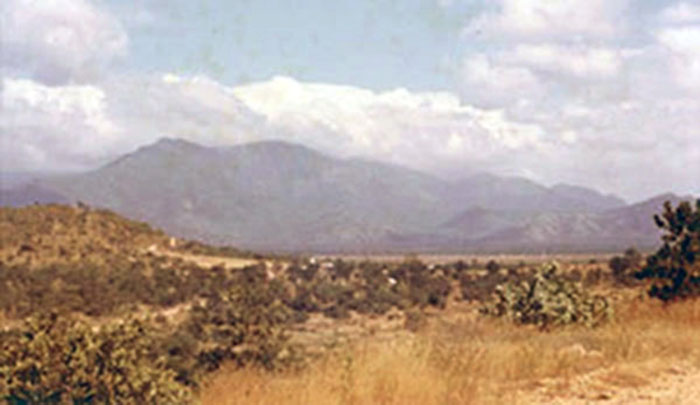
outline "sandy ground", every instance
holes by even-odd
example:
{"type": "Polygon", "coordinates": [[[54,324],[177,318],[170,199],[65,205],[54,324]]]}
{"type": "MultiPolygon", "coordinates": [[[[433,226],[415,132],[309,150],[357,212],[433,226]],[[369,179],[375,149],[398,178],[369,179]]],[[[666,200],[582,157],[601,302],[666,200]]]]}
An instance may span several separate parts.
{"type": "MultiPolygon", "coordinates": [[[[506,265],[517,264],[523,262],[529,264],[535,264],[552,261],[574,264],[579,263],[588,263],[592,260],[598,263],[606,263],[615,254],[603,253],[571,253],[567,254],[420,254],[415,257],[426,263],[437,264],[444,264],[461,260],[470,263],[473,259],[483,264],[490,260],[494,260],[506,265]]],[[[394,254],[339,254],[335,255],[320,255],[321,258],[335,258],[339,257],[344,260],[355,261],[361,261],[366,260],[392,262],[400,262],[406,259],[408,255],[394,254]]]]}
{"type": "Polygon", "coordinates": [[[658,364],[627,365],[624,370],[619,368],[597,370],[589,374],[577,377],[570,381],[559,379],[541,382],[540,386],[533,391],[523,393],[520,398],[523,404],[556,404],[567,405],[606,404],[616,405],[627,404],[656,405],[660,404],[679,405],[700,405],[700,369],[690,364],[678,364],[659,368],[658,364]]]}
{"type": "Polygon", "coordinates": [[[156,250],[151,250],[150,252],[157,255],[179,258],[186,261],[192,262],[204,268],[210,268],[217,265],[221,265],[227,268],[241,268],[258,263],[258,260],[242,258],[237,258],[201,255],[186,254],[165,250],[160,249],[156,250]]]}

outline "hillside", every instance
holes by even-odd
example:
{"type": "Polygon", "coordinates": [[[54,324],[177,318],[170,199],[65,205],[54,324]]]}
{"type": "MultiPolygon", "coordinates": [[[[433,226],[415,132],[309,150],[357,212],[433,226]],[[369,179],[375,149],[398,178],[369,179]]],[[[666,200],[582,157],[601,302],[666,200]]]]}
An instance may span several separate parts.
{"type": "Polygon", "coordinates": [[[628,207],[622,199],[582,187],[561,184],[549,188],[523,178],[497,176],[485,173],[451,181],[399,166],[358,159],[342,159],[326,155],[303,146],[279,141],[268,141],[228,147],[206,147],[185,141],[166,138],[128,154],[103,167],[87,173],[49,177],[31,184],[23,202],[19,191],[3,191],[4,196],[15,197],[12,204],[31,203],[35,195],[49,196],[61,201],[80,201],[153,224],[177,236],[197,239],[217,244],[230,244],[254,250],[332,252],[472,251],[567,250],[613,250],[632,245],[653,244],[657,238],[648,219],[661,208],[657,200],[628,207]]]}
{"type": "Polygon", "coordinates": [[[152,229],[149,225],[126,219],[112,212],[104,210],[94,210],[84,206],[75,207],[62,205],[34,205],[21,208],[0,207],[0,260],[6,264],[27,264],[33,267],[50,263],[101,260],[108,256],[133,254],[145,250],[152,245],[166,246],[169,239],[162,231],[152,229]]]}
{"type": "Polygon", "coordinates": [[[0,207],[0,263],[10,266],[16,265],[28,268],[35,268],[53,264],[63,264],[88,263],[99,264],[127,258],[133,262],[141,260],[150,252],[156,250],[162,253],[168,252],[174,254],[214,254],[222,256],[236,256],[245,257],[251,254],[229,247],[213,247],[197,242],[173,238],[143,222],[130,220],[110,211],[102,209],[94,209],[83,204],[72,206],[53,204],[51,205],[32,205],[20,208],[0,207]]]}

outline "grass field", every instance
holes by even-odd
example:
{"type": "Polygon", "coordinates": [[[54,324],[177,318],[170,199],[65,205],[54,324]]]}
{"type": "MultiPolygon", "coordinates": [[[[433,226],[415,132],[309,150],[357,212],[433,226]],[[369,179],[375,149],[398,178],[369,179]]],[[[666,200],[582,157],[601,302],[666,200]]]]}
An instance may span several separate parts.
{"type": "Polygon", "coordinates": [[[597,329],[574,327],[544,333],[536,329],[519,327],[471,316],[469,312],[445,314],[433,317],[426,328],[415,334],[397,333],[389,338],[366,337],[341,347],[303,369],[279,374],[262,373],[254,370],[225,370],[218,373],[208,384],[202,395],[204,404],[489,404],[512,403],[517,404],[540,403],[550,400],[580,400],[611,399],[631,389],[635,395],[654,397],[652,383],[665,372],[692,373],[700,363],[700,300],[665,305],[646,299],[640,300],[632,295],[616,305],[617,313],[614,322],[597,329]]]}

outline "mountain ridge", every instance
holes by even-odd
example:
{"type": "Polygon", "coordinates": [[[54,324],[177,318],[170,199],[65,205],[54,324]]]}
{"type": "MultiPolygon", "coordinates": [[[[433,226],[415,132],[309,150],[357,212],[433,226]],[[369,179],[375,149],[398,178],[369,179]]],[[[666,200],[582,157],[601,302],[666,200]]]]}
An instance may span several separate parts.
{"type": "Polygon", "coordinates": [[[451,181],[430,174],[396,165],[359,158],[339,158],[327,155],[303,145],[277,140],[230,146],[205,146],[175,138],[164,138],[142,147],[90,172],[41,179],[33,186],[64,198],[110,209],[137,220],[146,221],[177,235],[268,251],[413,251],[427,249],[441,251],[483,250],[498,249],[505,251],[540,249],[566,244],[599,250],[630,242],[650,244],[649,229],[641,224],[645,215],[653,228],[651,215],[661,207],[652,208],[658,201],[628,205],[622,199],[585,187],[563,184],[547,187],[527,179],[482,173],[451,181]],[[630,232],[612,229],[610,223],[633,228],[630,232]]]}

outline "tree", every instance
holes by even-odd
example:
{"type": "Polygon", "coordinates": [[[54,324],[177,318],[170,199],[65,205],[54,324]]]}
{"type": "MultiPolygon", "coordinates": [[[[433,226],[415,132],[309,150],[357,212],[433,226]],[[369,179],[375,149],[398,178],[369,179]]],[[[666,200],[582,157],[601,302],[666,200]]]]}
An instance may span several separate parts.
{"type": "Polygon", "coordinates": [[[662,237],[663,244],[654,255],[648,257],[647,262],[643,269],[635,274],[637,278],[650,281],[648,295],[666,301],[700,295],[700,199],[697,199],[694,208],[689,201],[682,202],[674,209],[669,201],[664,203],[664,210],[662,214],[654,216],[654,220],[658,227],[662,229],[664,233],[662,237]]]}

